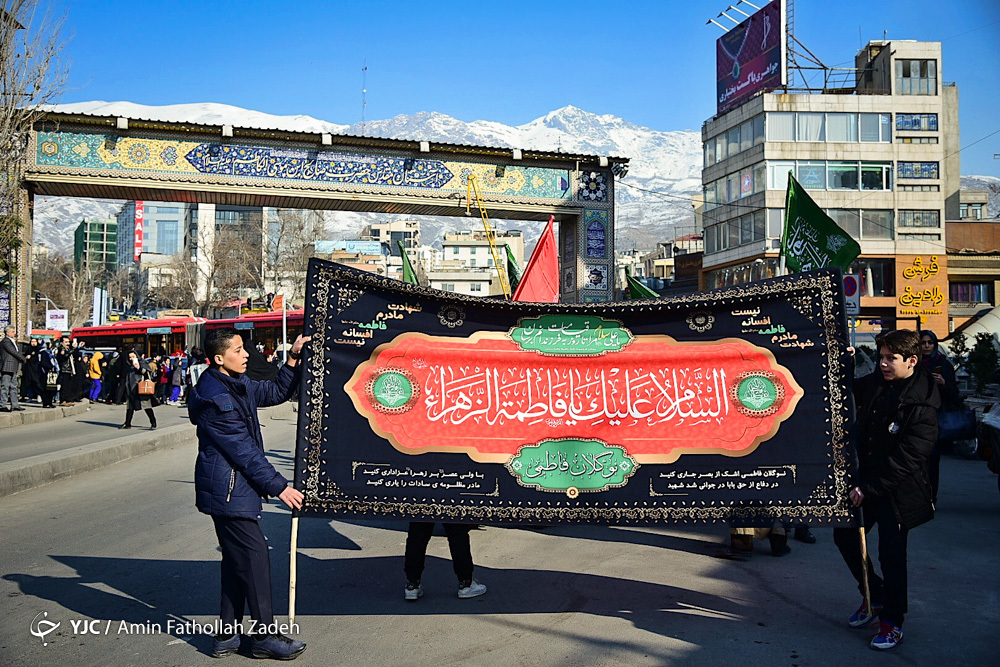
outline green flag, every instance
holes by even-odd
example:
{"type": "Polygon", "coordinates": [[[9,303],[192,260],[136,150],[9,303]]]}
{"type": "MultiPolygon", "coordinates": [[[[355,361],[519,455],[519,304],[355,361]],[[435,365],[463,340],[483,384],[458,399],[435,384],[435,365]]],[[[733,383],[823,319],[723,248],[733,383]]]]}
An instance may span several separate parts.
{"type": "Polygon", "coordinates": [[[628,299],[635,299],[660,298],[660,295],[640,282],[635,278],[631,276],[629,269],[626,266],[625,271],[628,288],[628,299]]]}
{"type": "Polygon", "coordinates": [[[511,250],[510,246],[505,244],[507,263],[507,274],[511,295],[515,292],[521,278],[522,272],[511,250]]]}
{"type": "Polygon", "coordinates": [[[403,243],[402,240],[396,240],[401,254],[402,262],[403,281],[409,283],[416,285],[420,284],[415,271],[411,263],[403,243]]]}
{"type": "Polygon", "coordinates": [[[859,244],[820,208],[790,173],[786,201],[785,223],[781,250],[789,273],[829,267],[837,267],[846,272],[849,266],[862,253],[859,244]]]}

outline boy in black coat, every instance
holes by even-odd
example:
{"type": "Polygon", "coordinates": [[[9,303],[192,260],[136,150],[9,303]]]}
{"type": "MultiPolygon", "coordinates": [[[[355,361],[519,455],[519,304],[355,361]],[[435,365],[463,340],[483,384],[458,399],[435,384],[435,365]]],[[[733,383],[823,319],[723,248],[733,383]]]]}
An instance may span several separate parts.
{"type": "Polygon", "coordinates": [[[246,377],[248,355],[236,329],[210,330],[204,344],[211,367],[201,375],[189,402],[189,419],[197,425],[198,453],[195,470],[196,504],[199,510],[212,516],[222,553],[222,600],[220,613],[222,632],[215,637],[212,656],[222,657],[239,649],[244,606],[249,607],[252,623],[250,629],[250,653],[255,657],[293,659],[304,651],[305,643],[285,636],[274,622],[271,601],[270,564],[266,540],[258,523],[261,517],[262,498],[276,497],[292,509],[301,509],[303,494],[291,486],[266,458],[256,409],[288,401],[295,389],[302,369],[297,368],[300,351],[309,338],[300,336],[293,345],[289,361],[278,373],[274,381],[254,381],[246,377]]]}
{"type": "Polygon", "coordinates": [[[926,370],[918,364],[921,354],[919,335],[914,331],[896,330],[879,336],[876,340],[879,351],[879,370],[857,381],[855,388],[858,434],[859,480],[849,494],[852,505],[862,508],[865,532],[877,524],[879,528],[879,557],[883,578],[876,576],[871,560],[862,564],[859,532],[854,528],[836,528],[833,538],[863,593],[863,568],[867,568],[871,599],[864,601],[848,622],[851,627],[862,628],[871,625],[877,615],[880,621],[879,633],[871,640],[871,648],[882,650],[894,648],[902,639],[902,626],[907,607],[907,535],[909,530],[933,518],[932,492],[927,470],[927,460],[937,439],[937,411],[941,402],[937,387],[926,370]]]}

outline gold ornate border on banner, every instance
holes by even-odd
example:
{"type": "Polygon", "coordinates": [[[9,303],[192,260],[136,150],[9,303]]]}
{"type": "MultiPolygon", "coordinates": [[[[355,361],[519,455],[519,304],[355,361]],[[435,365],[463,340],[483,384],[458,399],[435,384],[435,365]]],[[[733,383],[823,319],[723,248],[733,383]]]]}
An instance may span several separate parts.
{"type": "MultiPolygon", "coordinates": [[[[536,521],[550,523],[593,520],[601,522],[666,521],[685,523],[767,517],[847,519],[852,515],[847,503],[847,432],[849,409],[845,392],[832,377],[832,369],[844,367],[843,341],[838,345],[838,323],[834,296],[840,288],[832,273],[791,275],[776,282],[751,283],[708,292],[615,305],[626,313],[657,312],[691,313],[706,307],[739,306],[754,298],[779,296],[795,304],[795,309],[823,328],[828,361],[823,379],[830,403],[825,409],[825,434],[833,446],[827,476],[829,492],[825,494],[821,483],[806,501],[771,500],[765,505],[731,506],[715,501],[679,501],[668,507],[651,507],[635,502],[612,502],[599,506],[581,506],[576,500],[504,501],[489,493],[460,502],[438,502],[422,497],[403,497],[396,501],[345,493],[331,480],[323,478],[321,463],[327,447],[325,437],[332,416],[323,385],[325,355],[327,322],[345,309],[340,290],[356,293],[367,285],[413,300],[441,298],[439,292],[403,283],[388,284],[378,277],[324,265],[318,272],[319,288],[311,305],[311,330],[313,334],[305,360],[306,370],[312,380],[309,394],[303,398],[303,411],[309,419],[305,440],[298,445],[306,448],[304,478],[305,504],[323,511],[362,513],[371,508],[381,516],[393,516],[403,519],[431,515],[462,521],[536,521]]],[[[514,302],[480,298],[449,294],[454,301],[481,309],[512,312],[520,309],[514,302]]],[[[608,304],[551,304],[549,312],[604,312],[608,304]]],[[[649,498],[661,496],[650,488],[649,498]]]]}

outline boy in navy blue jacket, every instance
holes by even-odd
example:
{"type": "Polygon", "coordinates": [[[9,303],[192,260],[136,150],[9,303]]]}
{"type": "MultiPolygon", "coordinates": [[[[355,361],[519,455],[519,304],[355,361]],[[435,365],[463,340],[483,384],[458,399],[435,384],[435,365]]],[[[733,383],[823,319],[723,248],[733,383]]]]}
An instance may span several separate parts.
{"type": "Polygon", "coordinates": [[[240,647],[240,630],[248,630],[253,657],[293,659],[304,651],[305,643],[283,636],[274,621],[271,600],[270,566],[267,543],[259,524],[263,498],[276,497],[291,508],[301,509],[303,494],[291,486],[266,458],[256,409],[288,401],[297,387],[300,375],[298,364],[302,347],[310,338],[301,336],[293,343],[287,364],[282,367],[273,381],[254,381],[244,377],[248,356],[241,337],[234,329],[216,329],[208,333],[204,347],[211,367],[201,375],[189,401],[189,419],[196,425],[199,448],[195,471],[196,505],[200,511],[212,516],[222,554],[221,573],[221,632],[214,638],[213,657],[224,657],[240,647]],[[242,625],[244,605],[248,606],[252,623],[246,627],[242,625]]]}

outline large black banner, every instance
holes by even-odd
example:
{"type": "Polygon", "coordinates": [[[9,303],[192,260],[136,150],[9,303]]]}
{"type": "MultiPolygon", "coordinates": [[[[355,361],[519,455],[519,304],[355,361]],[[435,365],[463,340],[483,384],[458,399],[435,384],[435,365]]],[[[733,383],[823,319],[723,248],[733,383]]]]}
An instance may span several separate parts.
{"type": "Polygon", "coordinates": [[[313,336],[305,349],[296,461],[296,486],[305,493],[304,513],[351,517],[390,517],[484,523],[632,523],[718,521],[767,524],[777,518],[833,524],[849,523],[853,514],[845,502],[849,462],[849,371],[841,277],[838,271],[822,270],[673,298],[609,304],[530,304],[470,297],[421,288],[313,258],[308,275],[304,333],[313,336]]]}

